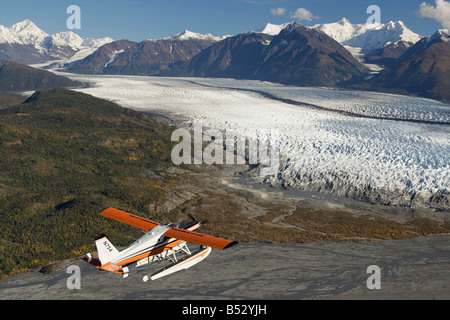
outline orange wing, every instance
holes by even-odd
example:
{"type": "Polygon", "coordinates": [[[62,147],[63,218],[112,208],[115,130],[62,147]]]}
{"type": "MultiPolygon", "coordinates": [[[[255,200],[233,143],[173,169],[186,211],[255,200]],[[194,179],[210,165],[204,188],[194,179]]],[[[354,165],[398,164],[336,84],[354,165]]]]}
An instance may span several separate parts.
{"type": "MultiPolygon", "coordinates": [[[[164,233],[164,236],[198,244],[212,247],[218,249],[226,249],[238,243],[235,241],[225,239],[208,235],[186,230],[178,228],[172,228],[164,233]]],[[[148,231],[161,224],[160,223],[147,219],[110,207],[100,212],[100,215],[137,227],[146,231],[148,231]]]]}
{"type": "Polygon", "coordinates": [[[116,220],[120,222],[128,224],[137,227],[146,231],[148,231],[152,229],[160,224],[151,220],[140,217],[111,207],[107,208],[100,212],[100,215],[116,220]]]}
{"type": "Polygon", "coordinates": [[[209,246],[214,248],[224,250],[238,243],[235,241],[225,239],[204,234],[199,233],[177,228],[172,228],[164,233],[164,236],[170,237],[202,245],[209,246]]]}

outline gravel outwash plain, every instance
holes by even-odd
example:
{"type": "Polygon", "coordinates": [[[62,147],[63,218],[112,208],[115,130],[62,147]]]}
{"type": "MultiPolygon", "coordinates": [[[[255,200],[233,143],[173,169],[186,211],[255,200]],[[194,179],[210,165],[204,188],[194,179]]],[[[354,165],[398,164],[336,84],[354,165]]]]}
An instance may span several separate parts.
{"type": "Polygon", "coordinates": [[[142,277],[150,271],[148,267],[132,269],[129,278],[123,279],[119,275],[99,271],[94,267],[82,261],[68,261],[52,274],[29,272],[0,282],[0,299],[38,299],[42,300],[91,299],[184,299],[188,300],[243,299],[285,299],[350,299],[365,300],[380,299],[385,300],[396,299],[450,299],[450,272],[448,268],[450,261],[449,235],[438,235],[402,240],[385,240],[377,243],[359,242],[326,242],[303,244],[267,244],[261,243],[241,244],[223,252],[213,250],[209,258],[189,269],[155,281],[143,282],[142,277]],[[79,266],[81,271],[81,289],[68,289],[67,282],[72,273],[67,273],[67,267],[74,264],[79,266]],[[368,289],[366,283],[371,274],[366,271],[370,265],[380,266],[381,289],[368,289]]]}

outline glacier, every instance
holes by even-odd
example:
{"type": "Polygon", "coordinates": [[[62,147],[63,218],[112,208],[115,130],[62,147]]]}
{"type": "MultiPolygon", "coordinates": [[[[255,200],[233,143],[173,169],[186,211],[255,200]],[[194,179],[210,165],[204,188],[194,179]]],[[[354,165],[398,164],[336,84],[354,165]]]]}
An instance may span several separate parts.
{"type": "Polygon", "coordinates": [[[287,86],[268,82],[248,80],[193,78],[172,78],[137,76],[101,76],[64,74],[73,79],[91,83],[91,87],[75,89],[102,98],[114,101],[125,107],[147,112],[164,117],[177,127],[190,127],[196,121],[202,121],[203,126],[221,130],[279,130],[280,166],[276,175],[266,176],[252,175],[258,182],[281,188],[321,192],[379,204],[414,207],[429,207],[439,210],[450,209],[450,106],[433,100],[406,96],[373,92],[287,86]]]}

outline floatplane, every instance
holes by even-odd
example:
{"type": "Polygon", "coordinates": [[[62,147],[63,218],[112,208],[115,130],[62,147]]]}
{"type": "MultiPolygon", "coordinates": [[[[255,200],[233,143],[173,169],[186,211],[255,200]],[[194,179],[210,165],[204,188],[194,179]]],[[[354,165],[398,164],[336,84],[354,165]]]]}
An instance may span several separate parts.
{"type": "Polygon", "coordinates": [[[129,267],[134,264],[136,268],[157,261],[165,260],[170,261],[169,265],[149,276],[144,276],[143,281],[154,280],[181,270],[189,268],[205,259],[210,253],[213,248],[223,250],[238,243],[235,241],[199,233],[193,231],[201,226],[202,222],[194,220],[179,226],[171,223],[167,223],[163,224],[110,207],[100,212],[100,215],[116,220],[144,230],[146,233],[122,251],[117,250],[105,235],[95,241],[97,249],[97,256],[95,257],[90,252],[82,258],[99,269],[112,272],[123,275],[124,279],[129,273],[129,267]],[[186,243],[192,243],[199,244],[200,248],[196,252],[191,252],[186,243]]]}

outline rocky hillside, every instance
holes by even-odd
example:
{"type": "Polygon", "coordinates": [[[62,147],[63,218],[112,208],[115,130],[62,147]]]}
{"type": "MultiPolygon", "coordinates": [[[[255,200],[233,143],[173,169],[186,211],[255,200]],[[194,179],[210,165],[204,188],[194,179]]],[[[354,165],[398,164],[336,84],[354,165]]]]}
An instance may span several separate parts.
{"type": "Polygon", "coordinates": [[[6,61],[0,60],[0,91],[23,91],[43,89],[48,89],[60,87],[77,87],[82,85],[82,83],[70,79],[63,76],[56,75],[50,72],[33,68],[28,66],[10,61],[6,61]]]}
{"type": "Polygon", "coordinates": [[[0,278],[57,259],[84,254],[94,238],[106,231],[119,245],[128,243],[129,239],[123,239],[124,226],[114,226],[99,218],[98,212],[109,205],[127,209],[133,212],[150,212],[149,205],[164,196],[164,179],[158,181],[142,176],[142,172],[153,171],[157,168],[163,172],[167,158],[170,160],[170,128],[160,124],[145,115],[89,95],[61,88],[47,91],[37,91],[23,103],[0,110],[0,164],[2,168],[0,175],[0,221],[2,228],[0,239],[0,278]]]}
{"type": "Polygon", "coordinates": [[[231,77],[236,78],[264,80],[288,84],[305,85],[328,85],[332,86],[342,81],[346,81],[354,76],[360,76],[364,71],[364,67],[340,44],[324,33],[313,29],[307,28],[297,23],[292,23],[275,36],[263,33],[252,32],[240,34],[226,39],[213,45],[200,53],[183,65],[171,66],[175,75],[183,75],[207,77],[231,77]]]}
{"type": "Polygon", "coordinates": [[[401,56],[388,68],[384,70],[378,75],[374,76],[367,84],[362,84],[370,89],[411,94],[432,98],[450,101],[450,35],[448,30],[440,30],[430,37],[422,39],[409,49],[401,56]]]}
{"type": "Polygon", "coordinates": [[[194,38],[182,39],[174,38],[176,39],[149,40],[138,42],[134,42],[127,40],[120,40],[109,43],[101,47],[92,54],[67,69],[71,72],[90,74],[122,74],[145,75],[155,75],[172,63],[188,60],[212,44],[215,41],[211,39],[198,39],[194,38]]]}

